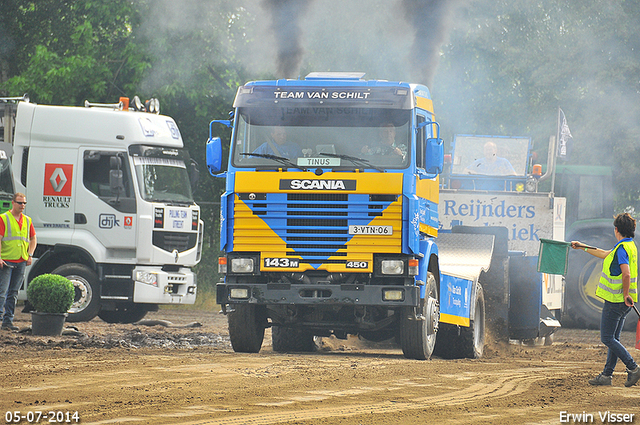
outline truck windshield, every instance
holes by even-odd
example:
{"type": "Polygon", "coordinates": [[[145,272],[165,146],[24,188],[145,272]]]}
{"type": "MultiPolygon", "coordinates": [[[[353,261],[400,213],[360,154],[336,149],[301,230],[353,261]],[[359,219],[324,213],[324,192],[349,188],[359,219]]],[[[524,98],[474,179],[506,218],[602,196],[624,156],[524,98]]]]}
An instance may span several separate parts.
{"type": "Polygon", "coordinates": [[[529,159],[530,139],[523,137],[514,137],[455,135],[454,140],[453,153],[452,174],[465,174],[491,176],[525,176],[529,159]]]}
{"type": "Polygon", "coordinates": [[[0,151],[0,198],[11,199],[13,195],[14,191],[13,181],[12,177],[10,161],[4,151],[0,151]]]}
{"type": "Polygon", "coordinates": [[[189,176],[187,170],[187,165],[191,163],[188,153],[183,149],[157,147],[136,145],[129,148],[132,157],[141,198],[150,202],[163,202],[185,204],[192,204],[193,200],[189,176]]]}
{"type": "Polygon", "coordinates": [[[355,107],[311,106],[294,107],[267,106],[238,108],[236,116],[232,160],[235,167],[265,167],[290,168],[294,165],[306,168],[317,166],[324,168],[404,168],[408,163],[411,150],[411,110],[355,107]],[[290,164],[272,157],[286,158],[290,164]],[[345,155],[357,160],[346,159],[345,155]]]}

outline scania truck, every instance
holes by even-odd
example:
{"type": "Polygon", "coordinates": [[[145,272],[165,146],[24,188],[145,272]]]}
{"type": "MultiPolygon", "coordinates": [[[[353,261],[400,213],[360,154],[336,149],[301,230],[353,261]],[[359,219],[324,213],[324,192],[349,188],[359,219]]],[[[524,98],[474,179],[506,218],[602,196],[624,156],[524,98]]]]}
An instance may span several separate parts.
{"type": "Polygon", "coordinates": [[[532,262],[519,255],[512,259],[500,231],[494,227],[470,228],[461,225],[442,233],[439,217],[440,178],[444,165],[444,148],[428,87],[418,84],[366,79],[359,73],[311,73],[303,79],[249,82],[238,89],[231,120],[212,120],[206,150],[209,173],[226,179],[226,189],[221,198],[221,247],[225,255],[218,260],[223,279],[217,286],[217,301],[227,315],[232,348],[239,352],[259,352],[266,328],[270,326],[274,351],[312,351],[316,345],[316,337],[356,335],[371,341],[397,340],[406,358],[427,359],[434,353],[444,357],[481,357],[485,343],[485,330],[486,292],[501,293],[504,309],[514,308],[514,320],[531,324],[530,335],[540,337],[541,279],[532,262]],[[212,133],[220,123],[232,128],[228,167],[222,172],[222,141],[212,133]],[[504,263],[511,261],[517,285],[507,286],[504,263]]]}
{"type": "MultiPolygon", "coordinates": [[[[59,274],[71,279],[77,293],[68,317],[68,321],[87,321],[97,316],[110,323],[128,323],[137,321],[160,304],[193,304],[196,297],[196,276],[191,268],[199,262],[202,248],[203,225],[199,208],[192,197],[190,173],[192,163],[183,143],[179,129],[172,118],[148,111],[157,111],[157,101],[147,102],[147,108],[136,97],[130,108],[126,98],[115,104],[93,104],[86,102],[84,107],[52,106],[21,101],[17,103],[13,139],[13,171],[16,191],[26,193],[28,203],[25,213],[33,219],[38,241],[33,264],[28,270],[27,281],[43,273],[59,274]]],[[[10,128],[4,127],[5,137],[10,128]]]]}

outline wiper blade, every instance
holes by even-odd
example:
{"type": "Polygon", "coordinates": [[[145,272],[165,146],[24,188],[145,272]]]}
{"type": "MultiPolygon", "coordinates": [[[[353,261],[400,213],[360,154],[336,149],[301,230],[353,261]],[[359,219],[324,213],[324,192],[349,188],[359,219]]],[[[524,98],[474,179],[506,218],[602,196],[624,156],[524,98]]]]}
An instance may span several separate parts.
{"type": "Polygon", "coordinates": [[[186,206],[191,205],[194,203],[192,202],[186,201],[182,201],[170,199],[153,198],[147,201],[152,202],[163,203],[169,206],[186,206]]]}
{"type": "Polygon", "coordinates": [[[344,159],[350,161],[354,164],[374,169],[380,172],[385,172],[384,169],[373,164],[368,160],[361,158],[340,154],[336,154],[323,152],[319,154],[330,157],[344,159]]]}
{"type": "Polygon", "coordinates": [[[263,154],[255,153],[243,152],[239,155],[253,156],[262,158],[271,159],[279,162],[284,165],[286,165],[292,168],[298,168],[304,170],[302,171],[307,171],[307,168],[299,166],[294,163],[290,160],[288,158],[269,154],[263,154]]]}

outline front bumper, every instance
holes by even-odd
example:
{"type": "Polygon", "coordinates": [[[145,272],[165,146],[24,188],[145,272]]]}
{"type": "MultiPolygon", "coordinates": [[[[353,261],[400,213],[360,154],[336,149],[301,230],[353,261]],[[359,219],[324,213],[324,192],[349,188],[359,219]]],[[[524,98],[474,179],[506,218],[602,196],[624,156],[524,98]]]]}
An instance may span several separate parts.
{"type": "Polygon", "coordinates": [[[218,283],[216,287],[217,297],[217,303],[222,305],[244,303],[267,305],[333,305],[344,306],[348,305],[402,307],[418,307],[420,300],[420,288],[416,286],[345,284],[297,284],[275,283],[262,284],[248,283],[218,283]],[[386,300],[384,294],[390,291],[401,292],[402,297],[391,300],[386,300]],[[246,293],[246,297],[232,297],[232,289],[234,295],[246,293]]]}
{"type": "Polygon", "coordinates": [[[175,272],[168,272],[157,268],[149,267],[136,267],[133,272],[134,279],[138,271],[156,274],[157,280],[155,284],[149,284],[134,280],[134,289],[133,302],[138,303],[171,304],[192,304],[195,302],[197,290],[197,281],[195,273],[189,268],[181,268],[175,272]]]}

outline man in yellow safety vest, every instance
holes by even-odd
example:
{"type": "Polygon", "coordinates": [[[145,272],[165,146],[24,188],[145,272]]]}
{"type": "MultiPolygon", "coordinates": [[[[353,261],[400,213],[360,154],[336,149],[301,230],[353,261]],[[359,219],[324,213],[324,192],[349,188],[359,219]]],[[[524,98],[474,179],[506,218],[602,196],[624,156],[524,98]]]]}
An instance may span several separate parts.
{"type": "Polygon", "coordinates": [[[628,376],[625,386],[629,387],[635,385],[640,379],[640,369],[629,352],[620,342],[620,335],[627,315],[638,298],[637,280],[638,274],[638,264],[637,249],[633,239],[635,232],[636,222],[627,212],[616,216],[614,220],[614,234],[618,242],[612,250],[607,251],[597,248],[588,247],[577,241],[571,242],[573,249],[582,249],[594,256],[604,260],[602,273],[596,291],[596,295],[604,300],[601,321],[601,340],[608,348],[608,354],[603,372],[596,377],[589,380],[590,385],[611,385],[613,374],[618,358],[626,365],[628,376]]]}
{"type": "Polygon", "coordinates": [[[13,324],[14,313],[19,289],[23,282],[26,265],[31,265],[32,257],[37,245],[36,235],[31,218],[23,214],[26,204],[26,196],[21,193],[17,193],[13,196],[11,209],[0,216],[0,315],[2,319],[1,329],[16,331],[20,329],[13,324]]]}

